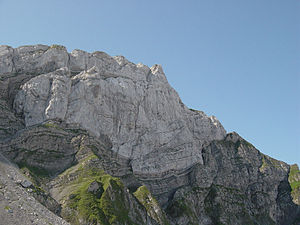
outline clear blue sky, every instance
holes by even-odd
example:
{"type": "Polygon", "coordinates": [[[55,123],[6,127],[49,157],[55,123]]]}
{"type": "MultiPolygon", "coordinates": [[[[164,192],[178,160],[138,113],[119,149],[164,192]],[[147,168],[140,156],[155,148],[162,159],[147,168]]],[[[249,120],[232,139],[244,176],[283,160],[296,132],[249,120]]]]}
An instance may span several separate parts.
{"type": "Polygon", "coordinates": [[[57,0],[0,0],[0,44],[6,44],[15,47],[22,45],[42,43],[50,45],[54,43],[65,45],[69,51],[77,48],[92,52],[98,50],[104,51],[111,55],[122,55],[136,63],[141,62],[147,65],[162,64],[170,84],[177,90],[183,101],[188,107],[204,111],[209,115],[216,115],[228,132],[235,131],[266,154],[289,163],[300,163],[300,12],[300,0],[251,0],[247,1],[235,0],[162,0],[126,0],[99,0],[95,1],[57,0]]]}

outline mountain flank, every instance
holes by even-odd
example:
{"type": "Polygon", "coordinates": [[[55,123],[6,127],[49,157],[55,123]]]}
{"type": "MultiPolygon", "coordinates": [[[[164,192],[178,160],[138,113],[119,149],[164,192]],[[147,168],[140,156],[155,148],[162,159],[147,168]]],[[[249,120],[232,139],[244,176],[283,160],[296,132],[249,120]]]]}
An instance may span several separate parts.
{"type": "Polygon", "coordinates": [[[43,45],[22,46],[17,48],[1,45],[0,50],[0,218],[6,225],[20,224],[118,224],[122,225],[145,224],[186,225],[190,224],[205,225],[239,224],[268,225],[300,225],[300,173],[297,165],[289,165],[265,155],[236,133],[227,133],[219,121],[213,116],[207,116],[204,112],[190,109],[183,104],[177,93],[169,84],[161,66],[156,64],[150,68],[140,63],[135,65],[122,56],[112,57],[103,52],[90,53],[80,50],[74,50],[69,54],[64,46],[56,45],[49,46],[43,45]]]}

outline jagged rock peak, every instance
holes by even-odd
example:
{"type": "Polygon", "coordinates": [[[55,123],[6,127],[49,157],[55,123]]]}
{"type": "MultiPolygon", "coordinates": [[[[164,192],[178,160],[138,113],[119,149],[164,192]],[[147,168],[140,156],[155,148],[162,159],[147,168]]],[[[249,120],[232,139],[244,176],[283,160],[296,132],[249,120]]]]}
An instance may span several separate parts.
{"type": "Polygon", "coordinates": [[[17,72],[17,73],[21,72],[34,73],[32,72],[44,73],[53,71],[55,69],[66,66],[73,72],[79,72],[83,70],[86,70],[94,66],[101,67],[104,65],[110,64],[110,69],[114,71],[120,70],[123,67],[136,68],[141,68],[150,70],[148,67],[140,63],[137,65],[129,61],[123,56],[110,57],[107,53],[100,51],[96,51],[92,53],[77,49],[74,50],[69,54],[65,46],[55,44],[50,46],[37,44],[39,45],[28,45],[15,48],[5,45],[0,45],[0,55],[2,60],[1,63],[0,74],[7,73],[17,72]],[[29,65],[24,68],[21,67],[26,60],[29,65]],[[44,71],[39,71],[43,67],[44,71]],[[52,67],[49,67],[51,63],[52,67]]]}
{"type": "Polygon", "coordinates": [[[196,163],[202,163],[201,148],[213,140],[224,139],[226,132],[223,127],[215,117],[209,117],[202,113],[195,113],[186,107],[181,101],[177,93],[168,83],[161,65],[155,65],[150,68],[140,63],[136,65],[130,62],[123,56],[112,57],[103,52],[88,53],[80,50],[74,50],[69,54],[65,47],[57,45],[47,46],[41,45],[25,46],[14,49],[6,46],[0,47],[0,74],[12,73],[19,74],[31,74],[30,79],[21,86],[14,100],[14,108],[17,113],[24,116],[26,126],[31,126],[52,119],[59,119],[71,123],[78,124],[96,136],[107,135],[113,144],[112,151],[130,159],[133,170],[137,173],[160,173],[172,170],[180,170],[187,168],[196,163]]]}

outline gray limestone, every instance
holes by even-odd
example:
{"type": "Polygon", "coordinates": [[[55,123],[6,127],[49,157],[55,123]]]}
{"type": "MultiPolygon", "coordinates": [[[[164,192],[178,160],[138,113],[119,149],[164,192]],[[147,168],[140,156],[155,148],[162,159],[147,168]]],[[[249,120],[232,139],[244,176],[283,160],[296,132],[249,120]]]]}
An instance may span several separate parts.
{"type": "MultiPolygon", "coordinates": [[[[138,174],[160,174],[168,171],[179,170],[191,167],[194,163],[202,163],[201,150],[210,141],[223,139],[226,133],[223,127],[215,117],[208,117],[204,113],[191,111],[182,103],[177,93],[168,83],[160,65],[155,65],[150,68],[141,64],[135,65],[121,56],[111,57],[101,51],[90,54],[76,49],[69,55],[64,53],[65,49],[48,48],[42,55],[37,65],[46,65],[49,61],[63,67],[53,72],[36,76],[23,84],[14,101],[14,108],[18,114],[23,114],[25,118],[25,123],[27,127],[52,119],[59,119],[71,124],[78,124],[92,133],[96,136],[107,135],[113,143],[113,151],[131,160],[133,171],[138,174]],[[73,76],[74,71],[81,72],[73,76]]],[[[41,52],[45,50],[37,47],[17,48],[17,53],[24,55],[25,59],[31,60],[33,56],[28,59],[25,56],[32,52],[41,52]]],[[[25,71],[27,67],[21,66],[25,71]]]]}
{"type": "Polygon", "coordinates": [[[31,182],[27,181],[25,177],[19,171],[16,165],[10,163],[0,152],[0,224],[6,225],[25,224],[30,224],[47,225],[51,224],[56,225],[65,225],[70,224],[50,211],[36,200],[30,192],[31,189],[24,188],[16,183],[22,179],[24,187],[28,187],[31,182]]]}
{"type": "MultiPolygon", "coordinates": [[[[134,207],[138,210],[129,210],[129,217],[135,221],[139,221],[142,214],[144,224],[156,224],[149,216],[153,211],[162,212],[159,218],[153,218],[160,224],[199,224],[203,225],[222,224],[297,225],[300,221],[300,208],[297,204],[299,198],[297,189],[291,196],[291,187],[288,180],[290,166],[262,154],[253,146],[235,133],[228,134],[218,120],[213,116],[208,116],[203,112],[189,109],[183,104],[175,90],[170,86],[160,65],[147,66],[130,62],[123,56],[112,57],[103,52],[90,53],[80,50],[74,50],[69,54],[64,46],[33,45],[14,48],[7,46],[0,46],[0,152],[20,166],[31,170],[30,180],[21,176],[16,165],[12,170],[12,164],[0,154],[0,219],[7,224],[20,224],[19,218],[14,218],[19,211],[23,215],[25,224],[68,224],[58,216],[62,205],[65,215],[76,210],[66,211],[67,196],[74,197],[74,188],[79,188],[71,182],[77,179],[83,168],[87,170],[103,170],[112,176],[120,178],[124,184],[121,191],[125,193],[126,210],[134,207]],[[146,205],[155,202],[155,207],[143,208],[132,194],[143,185],[147,186],[152,195],[144,195],[146,205]],[[40,185],[46,191],[39,193],[41,189],[36,185],[40,185]],[[40,205],[37,200],[45,206],[40,205]]],[[[86,190],[99,198],[105,192],[98,179],[90,181],[86,190]]],[[[112,202],[118,194],[113,188],[108,192],[112,202]]],[[[295,173],[290,180],[299,181],[295,173]]],[[[64,217],[70,222],[70,217],[64,217]]]]}

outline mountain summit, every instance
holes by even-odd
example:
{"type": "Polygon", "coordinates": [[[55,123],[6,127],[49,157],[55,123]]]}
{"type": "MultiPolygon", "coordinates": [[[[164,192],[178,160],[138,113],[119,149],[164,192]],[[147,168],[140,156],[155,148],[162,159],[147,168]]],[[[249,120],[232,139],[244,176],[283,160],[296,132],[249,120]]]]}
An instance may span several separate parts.
{"type": "Polygon", "coordinates": [[[18,215],[22,215],[25,224],[175,224],[181,225],[192,224],[257,224],[261,225],[276,224],[300,224],[299,190],[300,175],[299,168],[271,158],[261,153],[252,145],[235,133],[227,133],[215,116],[207,116],[204,112],[190,109],[183,104],[175,90],[170,86],[160,65],[155,65],[150,68],[142,64],[133,64],[122,56],[112,57],[103,52],[88,53],[81,50],[74,50],[69,54],[64,46],[33,45],[14,48],[7,46],[0,46],[0,193],[0,218],[7,224],[21,224],[18,215]],[[26,198],[31,198],[28,204],[26,198]]]}

